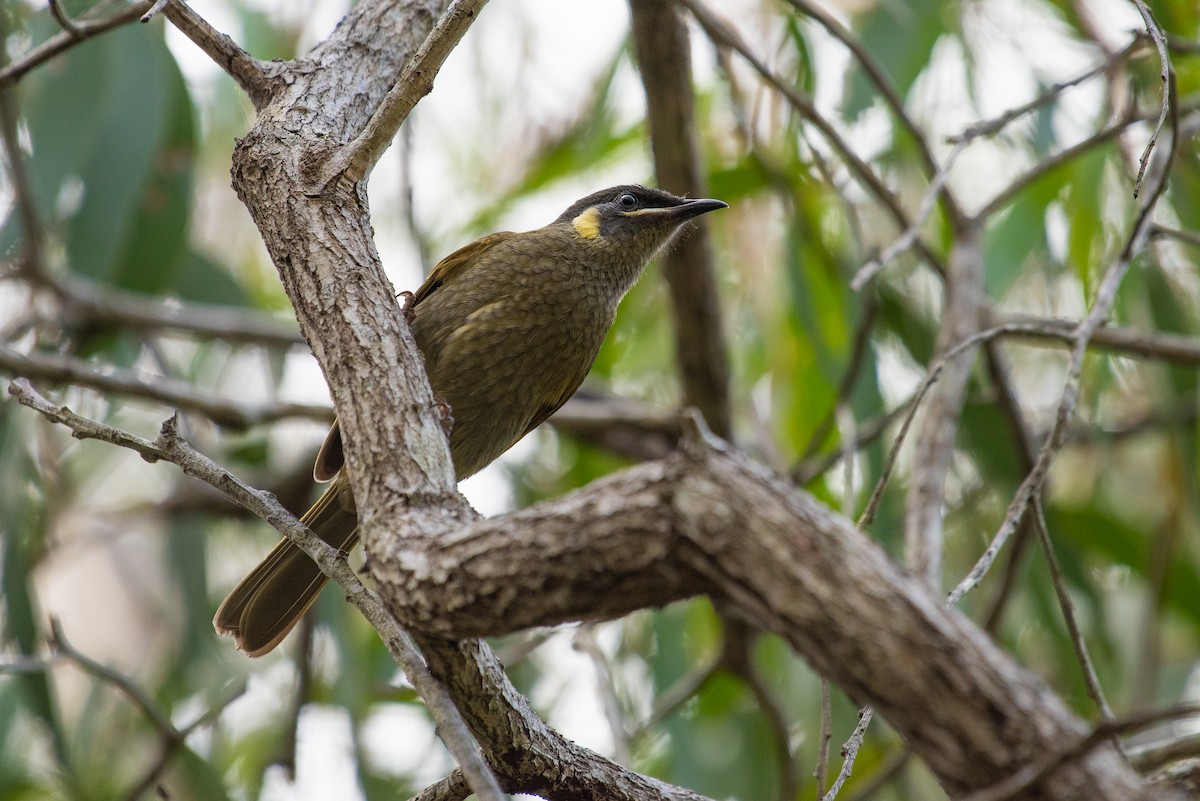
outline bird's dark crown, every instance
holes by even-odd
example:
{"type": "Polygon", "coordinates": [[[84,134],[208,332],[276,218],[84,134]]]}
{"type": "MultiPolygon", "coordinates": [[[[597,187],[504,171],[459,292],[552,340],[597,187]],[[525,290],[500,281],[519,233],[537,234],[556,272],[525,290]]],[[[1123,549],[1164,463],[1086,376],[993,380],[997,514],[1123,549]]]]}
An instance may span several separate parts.
{"type": "Polygon", "coordinates": [[[663,190],[634,184],[616,186],[595,192],[577,201],[568,208],[555,222],[573,221],[580,214],[590,208],[610,207],[614,212],[621,209],[620,198],[624,195],[632,195],[637,201],[637,209],[656,208],[670,208],[684,204],[686,200],[663,190]]]}

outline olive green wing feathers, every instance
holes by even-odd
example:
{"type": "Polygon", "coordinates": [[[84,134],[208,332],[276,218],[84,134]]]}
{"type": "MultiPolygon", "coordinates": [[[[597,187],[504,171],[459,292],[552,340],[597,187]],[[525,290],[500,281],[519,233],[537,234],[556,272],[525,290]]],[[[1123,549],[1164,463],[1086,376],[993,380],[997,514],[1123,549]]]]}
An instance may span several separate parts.
{"type": "Polygon", "coordinates": [[[414,295],[413,306],[417,305],[445,284],[451,282],[465,271],[488,251],[501,242],[513,236],[512,232],[499,232],[484,237],[460,248],[444,258],[434,267],[425,281],[414,295]]]}
{"type": "MultiPolygon", "coordinates": [[[[482,238],[460,248],[444,258],[434,267],[425,281],[415,293],[412,303],[414,307],[429,297],[438,289],[459,276],[489,250],[512,235],[512,232],[498,232],[482,238]]],[[[336,477],[345,462],[339,423],[335,419],[318,453],[313,473],[315,481],[329,481],[336,477]]],[[[549,416],[557,406],[544,415],[549,416]]],[[[541,417],[538,422],[545,419],[541,417]]]]}

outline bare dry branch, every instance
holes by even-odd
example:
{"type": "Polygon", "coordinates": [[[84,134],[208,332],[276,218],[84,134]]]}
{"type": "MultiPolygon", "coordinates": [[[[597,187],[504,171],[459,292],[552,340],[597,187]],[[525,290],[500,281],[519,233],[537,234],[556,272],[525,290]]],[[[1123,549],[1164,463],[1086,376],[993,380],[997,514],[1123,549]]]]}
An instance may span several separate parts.
{"type": "Polygon", "coordinates": [[[114,368],[105,368],[65,355],[41,352],[21,353],[10,348],[0,347],[0,369],[14,375],[74,384],[121,395],[155,401],[175,408],[202,414],[219,425],[239,429],[287,418],[301,417],[332,422],[333,412],[329,406],[287,402],[255,403],[231,400],[205,393],[185,382],[161,376],[144,377],[131,371],[114,368]]]}
{"type": "MultiPolygon", "coordinates": [[[[1050,465],[1061,448],[1079,394],[1083,362],[1089,342],[1107,319],[1120,284],[1135,257],[1142,249],[1151,234],[1153,210],[1166,189],[1170,169],[1164,168],[1157,177],[1150,194],[1140,209],[1120,254],[1108,267],[1097,290],[1092,307],[1087,316],[1076,328],[1066,377],[1052,426],[1033,468],[1019,487],[1000,528],[985,551],[968,574],[950,593],[950,602],[953,606],[971,589],[978,585],[990,567],[999,551],[1020,523],[1034,497],[1039,493],[1048,473],[1050,465]]],[[[1177,109],[1173,80],[1169,80],[1164,104],[1177,109]]],[[[1167,166],[1173,161],[1179,138],[1173,134],[1168,152],[1164,157],[1167,166]]]]}
{"type": "Polygon", "coordinates": [[[1150,159],[1159,136],[1168,118],[1172,104],[1172,71],[1166,38],[1149,8],[1143,0],[1130,0],[1142,17],[1148,32],[1157,49],[1161,64],[1160,79],[1162,83],[1162,101],[1157,122],[1139,160],[1139,169],[1135,180],[1133,197],[1138,197],[1150,159]]]}
{"type": "Polygon", "coordinates": [[[160,11],[176,28],[195,44],[218,66],[231,76],[238,85],[246,92],[256,109],[262,109],[279,86],[279,78],[277,73],[250,55],[228,36],[215,29],[183,0],[161,0],[140,17],[141,22],[147,22],[160,11]]]}
{"type": "MultiPolygon", "coordinates": [[[[913,464],[908,483],[905,512],[905,560],[909,571],[929,587],[940,588],[943,539],[943,519],[944,485],[954,452],[959,422],[966,399],[973,360],[960,357],[945,361],[941,379],[928,395],[926,412],[922,418],[916,440],[913,464]]],[[[968,225],[959,230],[950,254],[946,296],[935,348],[938,354],[958,350],[959,342],[970,341],[983,320],[984,272],[981,232],[976,225],[968,225]]]]}
{"type": "Polygon", "coordinates": [[[1067,90],[1111,69],[1116,65],[1130,57],[1141,45],[1141,41],[1135,38],[1120,50],[1107,56],[1097,65],[1073,78],[1054,84],[1034,98],[1026,103],[1009,110],[991,119],[972,124],[961,133],[948,139],[952,143],[967,143],[979,138],[994,136],[1015,120],[1035,109],[1055,101],[1067,90]]]}
{"type": "Polygon", "coordinates": [[[85,13],[81,19],[72,20],[72,28],[49,38],[13,62],[0,69],[0,89],[4,89],[16,83],[27,72],[82,41],[138,19],[152,6],[148,0],[140,0],[107,17],[101,18],[91,18],[85,13]]]}
{"type": "Polygon", "coordinates": [[[353,184],[364,181],[388,147],[419,100],[432,91],[434,80],[445,60],[464,35],[488,0],[454,0],[442,15],[359,134],[349,143],[335,152],[322,167],[311,192],[315,194],[325,193],[332,182],[340,177],[353,184]]]}
{"type": "Polygon", "coordinates": [[[24,378],[10,382],[9,391],[21,404],[38,412],[50,422],[68,427],[77,439],[94,439],[133,450],[150,462],[165,461],[175,464],[187,474],[212,486],[231,500],[269,523],[304,551],[328,577],[340,585],[348,601],[354,604],[380,635],[393,658],[421,697],[438,726],[439,734],[451,752],[472,778],[472,789],[490,801],[501,801],[502,796],[490,772],[480,759],[460,714],[443,686],[430,672],[416,646],[388,612],[377,595],[364,585],[345,560],[344,555],[311,532],[271,496],[249,486],[207,457],[194,450],[178,433],[176,417],[164,421],[157,440],[149,441],[108,425],[79,416],[63,406],[56,406],[42,396],[24,378]]]}
{"type": "Polygon", "coordinates": [[[129,329],[160,329],[175,330],[191,336],[226,339],[231,341],[280,347],[303,346],[305,343],[293,321],[273,318],[264,313],[251,311],[229,306],[188,302],[184,303],[170,303],[135,293],[100,287],[88,281],[63,274],[52,274],[42,268],[33,275],[35,282],[50,289],[65,305],[64,315],[69,319],[120,326],[129,329]]]}
{"type": "MultiPolygon", "coordinates": [[[[1076,617],[1074,604],[1071,598],[1054,549],[1040,498],[1034,498],[1032,514],[1033,527],[1050,571],[1051,578],[1070,638],[1090,696],[1097,707],[1103,722],[1110,726],[1116,723],[1116,718],[1105,696],[1076,617]]],[[[1111,738],[1115,748],[1124,755],[1121,743],[1115,733],[1111,738]]]]}

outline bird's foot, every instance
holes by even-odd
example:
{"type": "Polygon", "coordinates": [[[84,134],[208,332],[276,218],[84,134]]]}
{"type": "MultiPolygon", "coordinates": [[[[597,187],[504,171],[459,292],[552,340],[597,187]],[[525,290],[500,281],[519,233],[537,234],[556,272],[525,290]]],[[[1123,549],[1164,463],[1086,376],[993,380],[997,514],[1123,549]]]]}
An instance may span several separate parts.
{"type": "Polygon", "coordinates": [[[435,409],[442,428],[446,436],[449,437],[454,427],[454,420],[451,406],[445,399],[440,396],[435,396],[435,409]]]}
{"type": "Polygon", "coordinates": [[[414,316],[414,310],[415,296],[413,292],[405,290],[399,293],[398,297],[401,301],[401,310],[406,322],[411,326],[414,316]]]}

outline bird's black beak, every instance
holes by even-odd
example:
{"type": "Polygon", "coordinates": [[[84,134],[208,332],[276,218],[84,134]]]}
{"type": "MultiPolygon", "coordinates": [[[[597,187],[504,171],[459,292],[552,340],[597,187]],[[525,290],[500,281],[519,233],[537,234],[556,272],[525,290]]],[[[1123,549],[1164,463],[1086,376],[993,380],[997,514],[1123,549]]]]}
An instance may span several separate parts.
{"type": "Polygon", "coordinates": [[[657,220],[670,220],[674,223],[679,224],[711,211],[719,209],[728,208],[728,204],[722,201],[714,199],[685,199],[678,205],[662,207],[654,207],[630,211],[619,212],[621,216],[634,218],[641,217],[657,220]]]}
{"type": "Polygon", "coordinates": [[[674,210],[680,218],[689,219],[703,215],[707,215],[708,211],[715,211],[719,209],[727,209],[731,206],[723,200],[715,200],[708,198],[698,198],[694,200],[684,200],[682,206],[677,206],[674,210]]]}
{"type": "Polygon", "coordinates": [[[728,204],[720,200],[712,199],[687,199],[680,205],[667,210],[677,219],[681,221],[689,220],[706,213],[720,209],[728,208],[728,204]]]}

